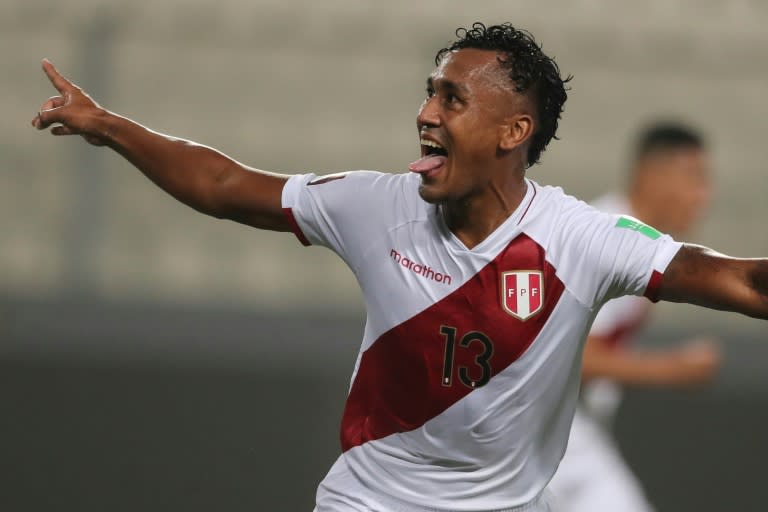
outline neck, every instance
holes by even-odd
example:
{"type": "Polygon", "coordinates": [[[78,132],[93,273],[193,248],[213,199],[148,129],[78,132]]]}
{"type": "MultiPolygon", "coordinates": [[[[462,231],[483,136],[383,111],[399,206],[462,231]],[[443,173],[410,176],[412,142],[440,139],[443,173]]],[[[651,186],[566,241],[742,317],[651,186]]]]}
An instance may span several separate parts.
{"type": "Polygon", "coordinates": [[[520,205],[527,191],[527,184],[522,173],[518,178],[504,186],[489,185],[481,194],[474,194],[458,200],[446,202],[440,205],[440,211],[448,227],[467,248],[472,249],[484,240],[510,216],[520,205]]]}

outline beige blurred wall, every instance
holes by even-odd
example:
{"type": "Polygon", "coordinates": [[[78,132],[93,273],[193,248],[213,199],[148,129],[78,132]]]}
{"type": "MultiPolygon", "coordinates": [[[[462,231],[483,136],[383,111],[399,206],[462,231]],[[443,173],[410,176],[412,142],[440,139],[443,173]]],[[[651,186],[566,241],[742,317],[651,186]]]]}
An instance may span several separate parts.
{"type": "MultiPolygon", "coordinates": [[[[362,307],[353,275],[327,250],[302,248],[291,235],[265,233],[199,215],[172,200],[108,150],[88,148],[78,139],[55,139],[28,126],[40,102],[54,93],[38,67],[45,55],[87,90],[97,78],[104,89],[96,98],[106,106],[158,130],[207,143],[255,167],[286,172],[368,169],[402,172],[419,151],[414,120],[436,49],[451,40],[455,27],[476,21],[510,21],[532,31],[565,72],[575,75],[559,135],[529,176],[587,199],[621,185],[628,142],[640,124],[656,116],[681,118],[701,126],[713,142],[717,189],[715,204],[695,240],[736,255],[766,255],[768,244],[764,135],[768,109],[768,4],[762,0],[650,0],[643,3],[625,0],[447,2],[438,0],[375,2],[344,0],[313,2],[221,0],[213,2],[171,0],[126,2],[5,0],[0,6],[0,224],[0,292],[8,295],[41,296],[71,291],[76,272],[88,272],[87,283],[75,289],[110,299],[246,304],[261,308],[362,307]],[[86,251],[73,252],[73,238],[85,240],[86,251]],[[93,191],[83,194],[83,180],[93,175],[93,191]]],[[[765,329],[754,320],[666,305],[660,309],[661,324],[731,325],[744,330],[765,329]]]]}

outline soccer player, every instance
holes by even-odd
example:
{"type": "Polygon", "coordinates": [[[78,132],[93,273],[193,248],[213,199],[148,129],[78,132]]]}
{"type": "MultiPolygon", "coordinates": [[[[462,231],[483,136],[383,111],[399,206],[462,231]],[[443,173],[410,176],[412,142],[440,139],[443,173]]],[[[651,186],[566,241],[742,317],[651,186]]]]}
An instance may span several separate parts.
{"type": "MultiPolygon", "coordinates": [[[[652,510],[639,483],[623,461],[609,430],[621,396],[620,385],[652,387],[687,386],[706,383],[713,377],[720,360],[716,346],[710,340],[695,340],[676,349],[633,351],[626,346],[645,322],[651,303],[641,297],[625,296],[609,301],[601,310],[592,326],[583,357],[581,399],[574,418],[566,453],[549,487],[555,494],[563,512],[646,512],[652,510]]],[[[672,235],[681,236],[688,232],[708,204],[711,193],[708,156],[702,135],[680,123],[660,122],[647,127],[638,139],[626,194],[609,194],[592,203],[601,211],[631,215],[672,235]]]]}
{"type": "Polygon", "coordinates": [[[768,319],[768,259],[736,259],[702,247],[680,243],[631,218],[602,213],[552,187],[540,186],[525,175],[555,134],[567,91],[558,68],[529,34],[508,25],[474,26],[457,31],[457,41],[437,53],[436,68],[427,79],[427,94],[415,120],[422,155],[402,175],[360,171],[319,178],[309,173],[289,176],[255,170],[206,147],[155,132],[101,107],[44,61],[42,67],[60,94],[44,102],[32,125],[58,135],[81,134],[88,142],[114,149],[170,194],[199,211],[264,229],[293,232],[304,245],[322,245],[336,252],[354,272],[367,302],[367,323],[341,423],[341,454],[318,488],[316,511],[551,511],[545,488],[563,453],[576,402],[582,348],[595,315],[606,300],[628,294],[703,305],[768,319]]]}

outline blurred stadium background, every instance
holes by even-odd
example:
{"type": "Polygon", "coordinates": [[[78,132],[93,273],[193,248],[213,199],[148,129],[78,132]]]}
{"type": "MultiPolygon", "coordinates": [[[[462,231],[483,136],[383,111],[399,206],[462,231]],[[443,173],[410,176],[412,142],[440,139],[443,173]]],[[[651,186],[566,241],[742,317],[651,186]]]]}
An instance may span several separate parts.
{"type": "MultiPolygon", "coordinates": [[[[535,1],[423,2],[180,0],[154,2],[6,0],[0,4],[0,112],[0,405],[0,509],[5,511],[176,510],[311,510],[315,487],[338,452],[337,427],[365,315],[353,275],[326,250],[301,248],[291,235],[264,233],[202,216],[173,201],[115,155],[72,139],[53,139],[28,127],[39,104],[54,93],[38,66],[44,55],[107,107],[158,130],[206,143],[256,167],[287,172],[327,172],[362,168],[401,172],[418,152],[414,118],[436,50],[450,40],[456,26],[507,20],[532,31],[565,72],[575,75],[559,136],[529,175],[586,199],[622,185],[630,139],[641,124],[656,117],[686,119],[708,133],[715,157],[716,202],[694,240],[735,255],[768,254],[765,122],[768,117],[768,4],[762,0],[535,1]]],[[[693,334],[716,334],[726,345],[726,364],[714,387],[703,392],[631,392],[617,424],[621,444],[660,510],[765,510],[768,491],[761,478],[768,449],[768,349],[764,322],[682,306],[661,305],[646,337],[649,344],[662,344],[693,334]]]]}

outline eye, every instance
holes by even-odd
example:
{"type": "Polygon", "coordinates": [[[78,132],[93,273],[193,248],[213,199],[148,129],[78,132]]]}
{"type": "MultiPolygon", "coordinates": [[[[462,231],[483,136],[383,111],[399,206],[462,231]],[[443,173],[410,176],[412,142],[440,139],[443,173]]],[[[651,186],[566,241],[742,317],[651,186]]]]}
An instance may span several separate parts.
{"type": "Polygon", "coordinates": [[[435,95],[435,91],[434,88],[430,87],[427,87],[426,90],[426,96],[427,98],[431,98],[435,95]]]}
{"type": "Polygon", "coordinates": [[[442,103],[448,108],[453,109],[460,108],[463,102],[462,98],[455,94],[450,92],[445,92],[447,93],[441,95],[442,97],[442,103]]]}

